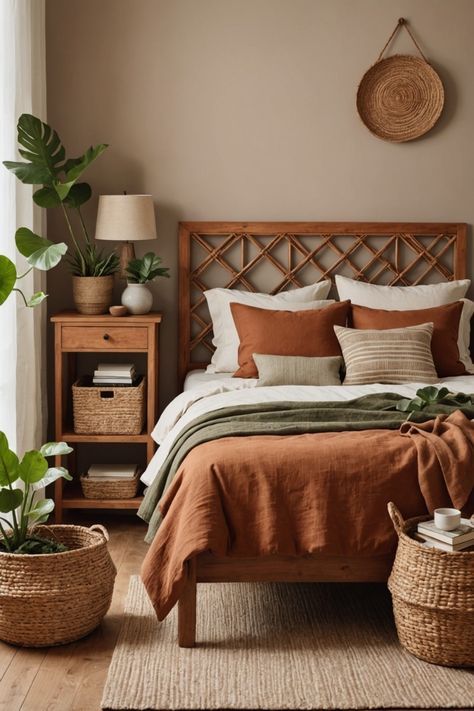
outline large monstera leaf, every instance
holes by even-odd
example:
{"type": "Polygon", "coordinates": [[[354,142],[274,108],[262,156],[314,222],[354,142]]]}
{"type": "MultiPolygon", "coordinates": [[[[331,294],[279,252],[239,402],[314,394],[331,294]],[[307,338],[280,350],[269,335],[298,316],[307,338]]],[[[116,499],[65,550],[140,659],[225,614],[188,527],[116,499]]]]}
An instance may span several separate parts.
{"type": "Polygon", "coordinates": [[[18,142],[23,147],[18,150],[26,162],[4,161],[5,167],[16,175],[19,180],[24,183],[44,186],[33,195],[35,203],[43,207],[55,207],[64,202],[72,207],[78,207],[89,199],[91,195],[90,187],[85,183],[77,183],[78,179],[91,163],[107,148],[107,143],[89,147],[83,155],[76,158],[66,160],[64,147],[56,131],[39,119],[29,114],[21,114],[18,123],[18,142]]]}
{"type": "Polygon", "coordinates": [[[20,155],[28,162],[18,162],[4,161],[5,167],[16,175],[21,182],[29,184],[42,184],[51,185],[57,179],[65,159],[65,150],[56,131],[36,117],[29,114],[22,114],[19,119],[17,127],[18,133],[18,143],[24,147],[19,150],[20,155]]]}

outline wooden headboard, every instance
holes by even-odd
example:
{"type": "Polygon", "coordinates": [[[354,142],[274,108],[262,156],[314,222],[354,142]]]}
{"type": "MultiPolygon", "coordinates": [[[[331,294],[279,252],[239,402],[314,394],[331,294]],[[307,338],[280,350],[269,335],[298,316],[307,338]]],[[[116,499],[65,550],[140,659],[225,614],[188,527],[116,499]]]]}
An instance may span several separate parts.
{"type": "Polygon", "coordinates": [[[302,286],[340,274],[375,284],[409,285],[447,281],[466,277],[466,225],[461,223],[293,222],[182,222],[179,226],[179,375],[181,383],[189,370],[206,367],[212,355],[212,325],[203,292],[212,287],[226,287],[274,294],[290,288],[302,286]]]}

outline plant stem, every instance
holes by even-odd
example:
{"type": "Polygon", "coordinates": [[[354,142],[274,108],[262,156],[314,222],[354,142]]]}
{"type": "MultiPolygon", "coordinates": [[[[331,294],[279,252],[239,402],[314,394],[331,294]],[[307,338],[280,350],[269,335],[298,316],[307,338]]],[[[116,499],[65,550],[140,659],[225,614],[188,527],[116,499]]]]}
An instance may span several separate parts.
{"type": "Polygon", "coordinates": [[[76,207],[77,210],[81,224],[85,239],[87,244],[91,246],[91,240],[88,233],[86,225],[84,221],[80,207],[76,207]]]}
{"type": "Polygon", "coordinates": [[[30,267],[27,271],[20,275],[17,275],[17,280],[24,278],[27,275],[33,270],[33,267],[30,267]]]}
{"type": "Polygon", "coordinates": [[[2,525],[0,523],[0,530],[3,540],[5,547],[9,553],[10,551],[11,553],[12,549],[8,538],[2,525]]]}
{"type": "Polygon", "coordinates": [[[20,294],[24,302],[24,304],[27,308],[28,306],[28,304],[25,297],[23,293],[20,289],[16,288],[14,288],[11,290],[20,294]]]}
{"type": "Polygon", "coordinates": [[[79,251],[80,251],[78,244],[75,238],[71,223],[65,206],[64,203],[61,203],[62,210],[68,227],[69,232],[74,244],[75,248],[79,251]]]}

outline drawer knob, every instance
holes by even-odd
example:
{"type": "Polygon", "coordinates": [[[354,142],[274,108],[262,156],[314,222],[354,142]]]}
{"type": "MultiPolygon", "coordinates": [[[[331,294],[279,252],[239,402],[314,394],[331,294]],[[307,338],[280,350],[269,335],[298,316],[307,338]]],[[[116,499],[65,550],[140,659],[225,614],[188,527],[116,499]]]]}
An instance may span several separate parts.
{"type": "Polygon", "coordinates": [[[107,333],[106,332],[103,336],[103,339],[107,341],[110,339],[110,335],[107,333]]]}

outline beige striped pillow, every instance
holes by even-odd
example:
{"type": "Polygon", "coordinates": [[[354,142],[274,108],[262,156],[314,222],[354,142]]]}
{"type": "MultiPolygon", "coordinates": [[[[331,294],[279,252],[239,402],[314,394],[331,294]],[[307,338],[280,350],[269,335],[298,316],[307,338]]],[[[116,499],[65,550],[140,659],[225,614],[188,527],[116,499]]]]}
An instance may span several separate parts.
{"type": "Polygon", "coordinates": [[[409,327],[384,330],[364,330],[333,326],[342,351],[345,363],[346,373],[344,385],[353,385],[377,383],[397,384],[409,382],[432,383],[437,381],[437,374],[433,361],[431,349],[431,341],[433,330],[433,323],[427,323],[409,327]]]}

